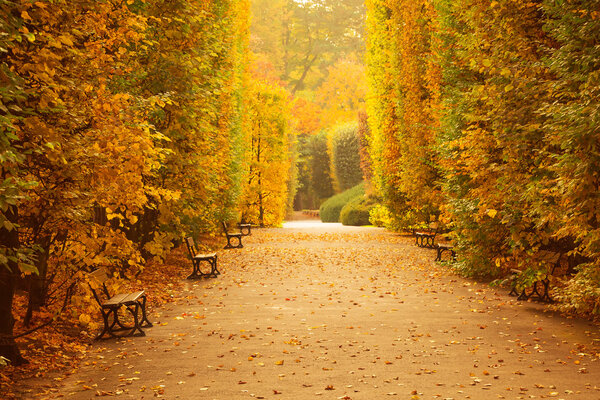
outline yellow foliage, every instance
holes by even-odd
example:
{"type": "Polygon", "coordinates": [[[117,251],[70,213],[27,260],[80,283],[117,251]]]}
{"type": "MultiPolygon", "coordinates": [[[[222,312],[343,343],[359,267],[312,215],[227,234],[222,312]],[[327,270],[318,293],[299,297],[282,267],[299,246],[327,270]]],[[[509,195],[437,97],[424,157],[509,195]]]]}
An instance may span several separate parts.
{"type": "Polygon", "coordinates": [[[270,226],[280,224],[285,216],[287,205],[287,197],[292,159],[291,148],[292,140],[288,125],[291,116],[289,106],[289,94],[282,88],[273,83],[254,81],[248,87],[246,93],[247,121],[249,132],[247,139],[247,157],[246,168],[247,178],[244,187],[241,210],[243,221],[270,226]]]}

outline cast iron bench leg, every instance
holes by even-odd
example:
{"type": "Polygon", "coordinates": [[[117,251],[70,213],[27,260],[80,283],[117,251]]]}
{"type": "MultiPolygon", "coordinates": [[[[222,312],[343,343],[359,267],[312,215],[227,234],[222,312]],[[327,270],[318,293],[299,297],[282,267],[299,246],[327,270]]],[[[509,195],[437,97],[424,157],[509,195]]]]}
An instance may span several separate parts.
{"type": "Polygon", "coordinates": [[[215,277],[221,274],[217,267],[217,257],[215,254],[215,256],[211,261],[211,275],[213,275],[215,277]]]}
{"type": "Polygon", "coordinates": [[[141,300],[140,305],[142,312],[142,319],[140,323],[141,326],[148,327],[152,327],[153,325],[149,320],[147,316],[146,305],[146,300],[147,300],[145,295],[144,295],[139,299],[141,300]]]}

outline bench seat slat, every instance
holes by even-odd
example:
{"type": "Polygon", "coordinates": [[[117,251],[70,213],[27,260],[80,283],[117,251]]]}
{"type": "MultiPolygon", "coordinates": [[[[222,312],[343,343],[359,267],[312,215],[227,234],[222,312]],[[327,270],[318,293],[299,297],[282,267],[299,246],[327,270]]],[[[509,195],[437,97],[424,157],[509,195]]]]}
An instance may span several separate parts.
{"type": "Polygon", "coordinates": [[[206,259],[213,258],[216,256],[216,252],[211,253],[201,254],[202,253],[196,254],[192,257],[194,258],[199,259],[206,259]]]}
{"type": "Polygon", "coordinates": [[[133,302],[137,301],[145,292],[143,290],[137,292],[129,293],[125,293],[117,294],[109,299],[103,303],[103,306],[113,306],[126,303],[133,302]]]}

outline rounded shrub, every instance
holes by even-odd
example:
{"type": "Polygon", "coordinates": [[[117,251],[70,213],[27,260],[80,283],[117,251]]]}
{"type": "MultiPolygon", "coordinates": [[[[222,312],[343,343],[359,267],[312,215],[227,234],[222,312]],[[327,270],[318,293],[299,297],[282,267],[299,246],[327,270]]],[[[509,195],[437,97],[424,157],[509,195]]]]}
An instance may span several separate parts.
{"type": "Polygon", "coordinates": [[[354,187],[332,197],[325,201],[320,208],[320,217],[323,222],[340,222],[340,214],[343,207],[350,201],[356,198],[361,198],[365,196],[364,182],[354,187]]]}
{"type": "Polygon", "coordinates": [[[371,199],[362,196],[355,198],[346,204],[342,209],[340,215],[340,221],[343,225],[358,226],[370,225],[370,211],[375,205],[371,199]]]}

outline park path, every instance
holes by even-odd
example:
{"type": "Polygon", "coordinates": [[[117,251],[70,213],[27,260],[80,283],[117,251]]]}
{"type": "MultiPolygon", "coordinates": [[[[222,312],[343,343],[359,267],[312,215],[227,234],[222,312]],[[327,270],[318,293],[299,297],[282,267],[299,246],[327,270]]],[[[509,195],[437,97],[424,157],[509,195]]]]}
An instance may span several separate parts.
{"type": "Polygon", "coordinates": [[[600,364],[592,346],[598,339],[598,328],[586,322],[568,319],[546,312],[536,303],[518,302],[505,291],[457,277],[433,262],[433,251],[415,247],[411,238],[375,228],[354,228],[296,220],[279,229],[260,229],[245,240],[244,249],[219,251],[221,275],[215,279],[190,282],[174,303],[151,313],[155,327],[148,329],[146,337],[100,342],[77,372],[65,379],[59,396],[69,399],[93,399],[103,396],[137,399],[159,397],[169,399],[494,399],[600,399],[600,364]]]}

